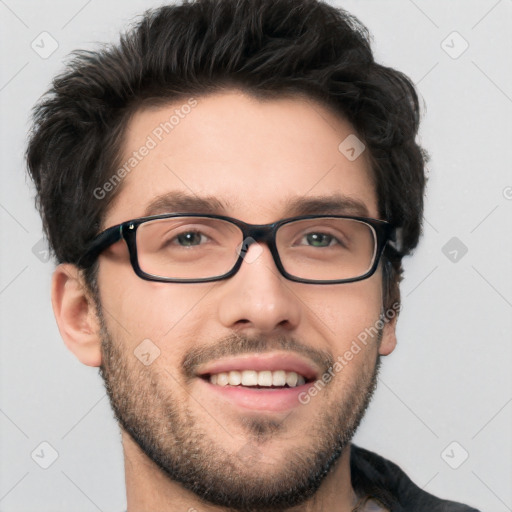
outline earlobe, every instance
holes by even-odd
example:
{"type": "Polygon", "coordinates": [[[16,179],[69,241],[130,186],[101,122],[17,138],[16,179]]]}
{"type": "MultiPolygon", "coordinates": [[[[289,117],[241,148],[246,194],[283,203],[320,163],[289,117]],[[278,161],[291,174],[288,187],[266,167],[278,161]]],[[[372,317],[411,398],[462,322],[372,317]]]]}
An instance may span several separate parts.
{"type": "Polygon", "coordinates": [[[78,268],[71,264],[60,264],[53,273],[51,294],[53,309],[60,333],[68,349],[85,365],[96,367],[101,365],[101,341],[99,323],[97,319],[95,306],[93,300],[88,296],[78,268]]]}
{"type": "Polygon", "coordinates": [[[397,315],[395,317],[386,322],[383,328],[383,332],[381,341],[379,347],[379,354],[383,356],[389,355],[395,348],[397,343],[396,334],[396,327],[397,315]]]}

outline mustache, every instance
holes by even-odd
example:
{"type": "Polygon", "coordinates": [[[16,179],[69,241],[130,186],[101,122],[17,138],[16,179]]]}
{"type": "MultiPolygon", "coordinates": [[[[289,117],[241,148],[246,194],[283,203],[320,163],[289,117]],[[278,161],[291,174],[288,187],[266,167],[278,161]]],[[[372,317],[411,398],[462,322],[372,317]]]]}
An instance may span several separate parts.
{"type": "Polygon", "coordinates": [[[335,364],[334,356],[328,352],[312,348],[296,339],[284,336],[271,337],[262,335],[256,336],[250,336],[234,333],[223,338],[211,345],[197,347],[193,348],[183,357],[181,366],[187,380],[194,378],[199,366],[210,361],[225,357],[239,356],[256,353],[264,353],[278,350],[297,354],[312,360],[324,373],[335,364]]]}

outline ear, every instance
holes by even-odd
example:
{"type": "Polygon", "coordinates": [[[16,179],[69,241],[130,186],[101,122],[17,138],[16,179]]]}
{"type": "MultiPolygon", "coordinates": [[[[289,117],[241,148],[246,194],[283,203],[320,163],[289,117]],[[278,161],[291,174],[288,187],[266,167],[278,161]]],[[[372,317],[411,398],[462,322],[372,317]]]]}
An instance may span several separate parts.
{"type": "Polygon", "coordinates": [[[60,264],[53,273],[51,293],[53,309],[61,336],[69,350],[85,365],[96,367],[101,365],[101,345],[100,328],[93,299],[88,295],[79,270],[74,264],[60,264]]]}
{"type": "Polygon", "coordinates": [[[397,343],[396,334],[396,330],[397,314],[393,318],[388,320],[385,324],[383,328],[383,332],[381,341],[379,347],[379,354],[383,356],[389,355],[395,348],[397,343]]]}

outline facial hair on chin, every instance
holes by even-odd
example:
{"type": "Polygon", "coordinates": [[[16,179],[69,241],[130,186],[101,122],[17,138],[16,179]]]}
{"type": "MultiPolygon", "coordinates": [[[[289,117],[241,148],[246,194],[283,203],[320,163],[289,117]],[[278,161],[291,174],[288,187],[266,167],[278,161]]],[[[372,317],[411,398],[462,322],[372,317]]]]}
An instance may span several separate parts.
{"type": "MultiPolygon", "coordinates": [[[[330,406],[324,407],[308,428],[303,446],[291,446],[278,455],[279,460],[272,464],[265,463],[259,456],[259,445],[286,431],[288,425],[293,423],[292,413],[283,424],[266,418],[250,417],[243,419],[241,423],[249,441],[239,452],[228,452],[200,423],[195,412],[172,391],[176,383],[169,371],[142,365],[134,358],[130,362],[128,353],[123,352],[121,340],[114,340],[108,330],[100,307],[98,309],[102,338],[102,364],[99,369],[117,421],[124,430],[150,459],[172,480],[179,483],[202,499],[215,505],[239,512],[278,512],[304,503],[313,496],[352,438],[369,404],[376,386],[380,357],[367,363],[354,381],[345,387],[345,395],[342,400],[331,395],[330,406]]],[[[211,414],[206,410],[198,407],[199,414],[211,414]]],[[[217,415],[216,421],[222,426],[222,419],[217,415]]],[[[263,346],[260,341],[254,340],[254,345],[263,346]]],[[[224,430],[229,431],[229,425],[225,425],[224,430]]],[[[245,338],[249,346],[252,340],[245,338]]],[[[327,393],[327,387],[320,394],[327,393]]]]}

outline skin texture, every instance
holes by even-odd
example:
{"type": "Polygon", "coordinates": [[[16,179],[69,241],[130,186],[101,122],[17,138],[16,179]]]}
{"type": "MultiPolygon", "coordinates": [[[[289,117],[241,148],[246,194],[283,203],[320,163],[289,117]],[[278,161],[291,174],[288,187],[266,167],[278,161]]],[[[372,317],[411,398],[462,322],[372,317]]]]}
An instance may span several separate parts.
{"type": "MultiPolygon", "coordinates": [[[[388,355],[395,347],[395,321],[390,322],[306,405],[299,405],[284,412],[250,411],[222,400],[190,373],[198,369],[190,355],[199,353],[210,362],[217,354],[286,353],[300,349],[313,355],[318,369],[344,354],[362,331],[376,324],[382,309],[382,281],[381,266],[371,278],[350,284],[318,285],[291,282],[280,275],[266,246],[252,247],[249,251],[263,250],[252,262],[244,262],[238,273],[229,279],[212,283],[186,284],[148,282],[137,277],[130,264],[126,244],[122,240],[100,255],[97,302],[87,293],[78,270],[70,264],[58,265],[53,277],[52,302],[60,331],[68,348],[86,365],[100,366],[111,402],[122,429],[128,505],[129,512],[148,510],[243,510],[344,511],[352,509],[354,496],[350,481],[349,442],[368,404],[375,383],[379,355],[388,355]],[[147,338],[159,348],[161,354],[147,367],[134,356],[134,349],[147,338]]],[[[290,216],[285,204],[288,200],[340,194],[364,203],[370,217],[378,218],[377,198],[365,153],[351,162],[338,149],[340,142],[355,131],[349,123],[315,101],[300,96],[260,101],[236,89],[197,98],[197,104],[140,162],[123,180],[121,191],[106,214],[103,228],[145,215],[147,205],[163,193],[178,191],[197,197],[211,196],[225,205],[215,211],[251,223],[269,223],[290,216]]],[[[123,163],[143,145],[156,126],[168,119],[180,103],[141,110],[133,116],[127,130],[123,163]]]]}

